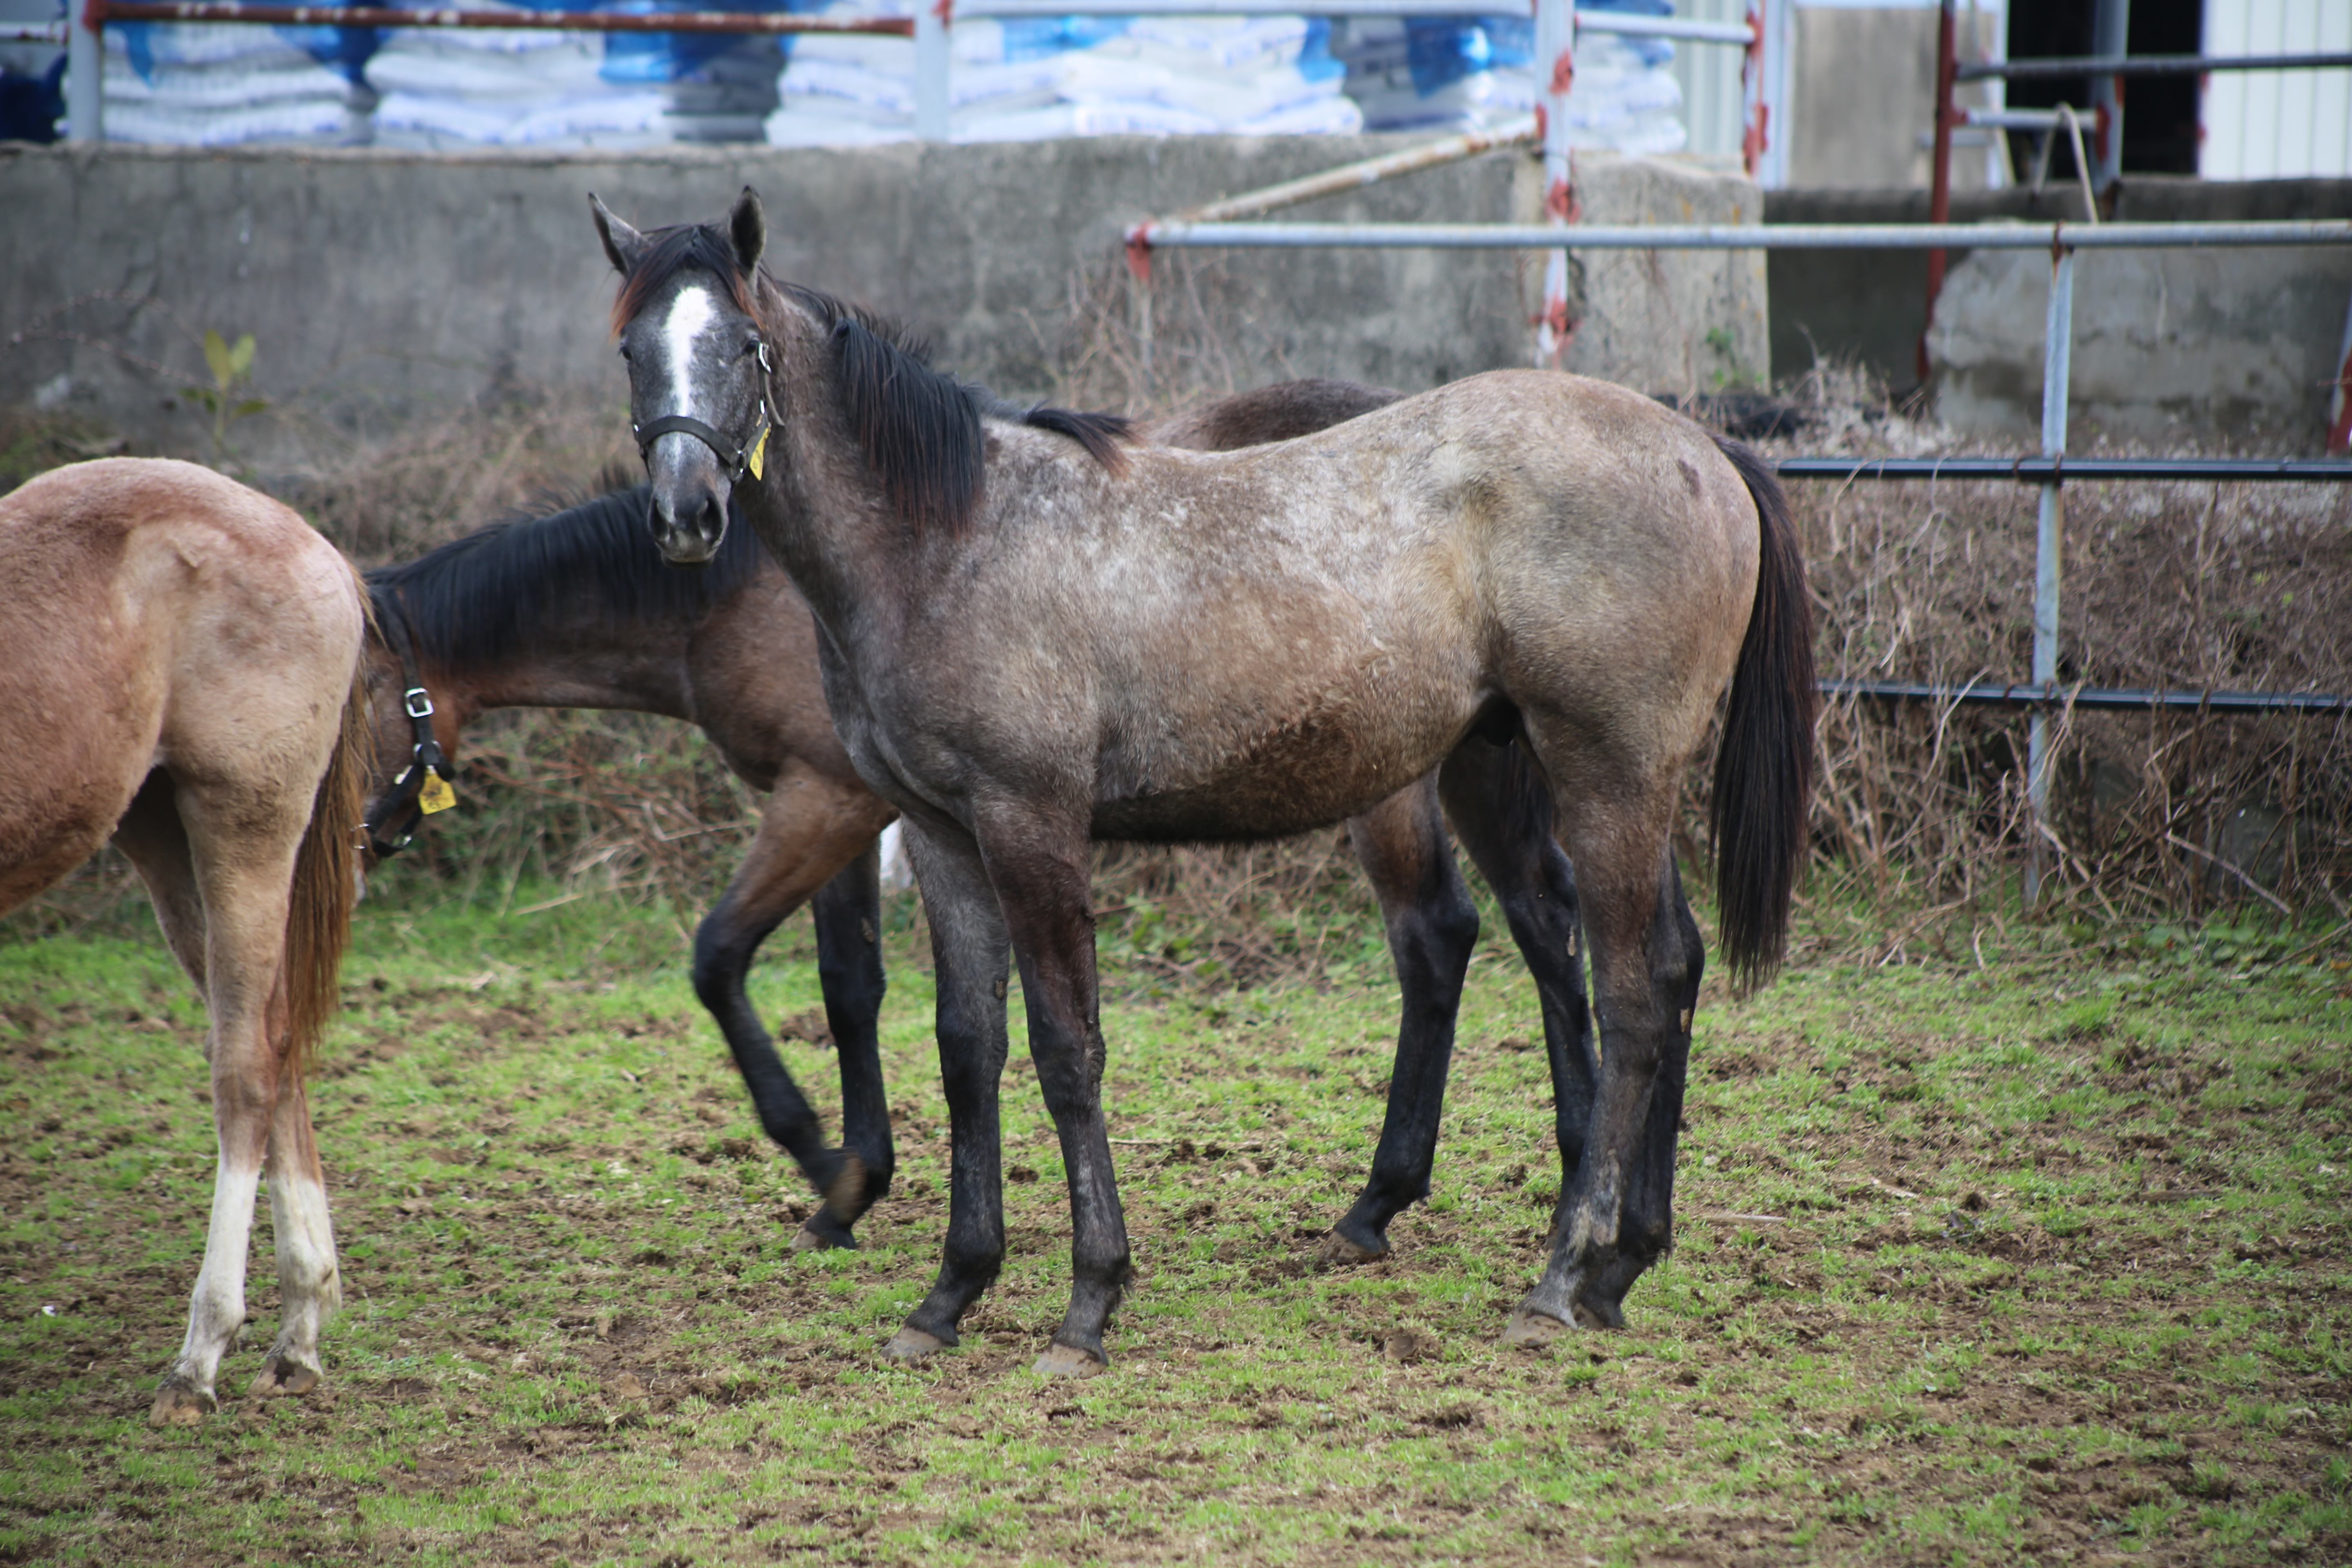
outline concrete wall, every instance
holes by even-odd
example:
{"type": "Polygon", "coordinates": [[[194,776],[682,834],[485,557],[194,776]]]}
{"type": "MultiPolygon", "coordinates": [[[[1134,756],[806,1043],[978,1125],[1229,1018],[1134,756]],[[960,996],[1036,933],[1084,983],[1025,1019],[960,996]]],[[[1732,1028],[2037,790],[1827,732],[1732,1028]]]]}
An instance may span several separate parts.
{"type": "MultiPolygon", "coordinates": [[[[2150,436],[2179,429],[2316,450],[2352,292],[2352,247],[2083,255],[2078,260],[2072,416],[2121,434],[2150,436]]],[[[2048,258],[2039,252],[1953,251],[1931,348],[1938,416],[1962,428],[2028,436],[2037,432],[2048,258]]],[[[1915,358],[1925,314],[1925,252],[1786,251],[1769,261],[1773,374],[1780,379],[1801,374],[1822,358],[1864,364],[1897,389],[1916,384],[1915,358]]],[[[2133,176],[2121,186],[2111,217],[2129,221],[2223,221],[2352,216],[2352,182],[2307,180],[2219,184],[2161,176],[2133,176]]],[[[1925,222],[1927,193],[1783,191],[1767,195],[1767,223],[1925,222]]],[[[1955,222],[2079,218],[2080,195],[2060,187],[2040,196],[2016,190],[1954,196],[1955,222]]]]}
{"type": "MultiPolygon", "coordinates": [[[[1887,189],[1929,184],[1931,158],[1918,139],[1933,130],[1935,68],[1938,11],[1932,4],[1888,6],[1806,5],[1800,1],[1794,15],[1789,121],[1789,187],[1887,189]]],[[[1968,192],[1987,186],[1988,156],[1983,145],[1955,149],[1952,163],[1953,189],[1968,192]]],[[[1971,48],[1966,33],[1968,7],[1961,8],[1961,58],[1982,58],[1997,44],[2002,18],[1998,11],[1978,11],[1978,47],[1971,48]]],[[[1956,89],[1956,101],[1974,107],[1989,101],[1986,86],[1970,82],[1956,89]]]]}
{"type": "MultiPolygon", "coordinates": [[[[150,449],[199,445],[197,421],[174,393],[203,377],[196,341],[205,329],[257,335],[256,386],[277,408],[245,429],[247,449],[275,460],[511,392],[623,396],[604,322],[613,281],[587,219],[588,191],[641,226],[716,216],[745,183],[758,186],[769,207],[772,269],[905,320],[932,339],[941,363],[1018,398],[1069,389],[1134,393],[1143,321],[1123,265],[1119,237],[1131,222],[1414,142],[1415,138],[1108,139],[1034,144],[829,151],[680,149],[644,154],[431,156],[380,151],[231,151],[0,147],[0,401],[86,409],[150,449]]],[[[1246,385],[1293,374],[1339,375],[1412,389],[1527,359],[1530,259],[1496,252],[1160,252],[1150,320],[1159,392],[1246,385]]],[[[1646,276],[1600,268],[1586,282],[1587,309],[1640,323],[1632,333],[1590,324],[1570,365],[1662,391],[1722,374],[1761,375],[1766,344],[1761,269],[1696,255],[1665,259],[1646,276]]],[[[1507,153],[1293,210],[1299,218],[1530,220],[1541,186],[1526,155],[1507,153]]],[[[1760,221],[1755,189],[1738,178],[1593,160],[1582,197],[1590,220],[1760,221]]]]}
{"type": "MultiPolygon", "coordinates": [[[[2352,247],[2080,253],[2076,261],[2069,416],[2116,435],[2147,438],[2181,432],[2315,450],[2322,437],[2352,302],[2352,247]]],[[[1959,428],[2029,435],[2039,431],[2050,258],[2039,252],[1975,251],[1950,268],[1928,341],[1938,416],[1959,428]]],[[[2114,216],[2124,221],[2352,216],[2352,181],[2217,184],[2143,178],[2126,189],[2114,216]]]]}
{"type": "MultiPolygon", "coordinates": [[[[1568,369],[1652,391],[1690,395],[1732,385],[1762,385],[1769,380],[1770,339],[1764,252],[1646,252],[1609,250],[1570,256],[1570,306],[1580,323],[1564,362],[1568,369]]],[[[1690,162],[1578,153],[1573,171],[1582,222],[1612,224],[1761,224],[1764,209],[1762,193],[1744,179],[1690,162]]],[[[1532,222],[1539,206],[1541,164],[1533,159],[1523,162],[1520,208],[1532,222]]],[[[1526,313],[1531,321],[1540,306],[1541,266],[1530,258],[1526,313]]]]}

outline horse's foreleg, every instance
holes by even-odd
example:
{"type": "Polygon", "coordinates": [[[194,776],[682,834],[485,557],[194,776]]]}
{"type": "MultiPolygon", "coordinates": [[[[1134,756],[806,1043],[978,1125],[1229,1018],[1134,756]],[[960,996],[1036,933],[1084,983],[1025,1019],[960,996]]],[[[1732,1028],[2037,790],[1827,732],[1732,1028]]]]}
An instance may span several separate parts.
{"type": "Polygon", "coordinates": [[[937,992],[936,1034],[951,1130],[950,1215],[940,1269],[934,1286],[885,1349],[892,1359],[913,1360],[959,1342],[958,1325],[963,1313],[997,1276],[1004,1255],[999,1106],[1000,1081],[1008,1049],[1005,1018],[1009,934],[974,844],[953,828],[927,828],[909,821],[906,829],[930,925],[937,992]]]}
{"type": "MultiPolygon", "coordinates": [[[[881,914],[878,846],[871,844],[817,893],[813,904],[820,976],[830,1031],[839,1058],[845,1146],[863,1165],[865,1182],[859,1203],[861,1212],[887,1194],[895,1170],[895,1149],[878,1048],[878,1016],[887,986],[879,945],[881,914]]],[[[834,1218],[830,1205],[809,1220],[805,1231],[821,1234],[821,1225],[834,1218]]]]}
{"type": "Polygon", "coordinates": [[[980,847],[1022,971],[1032,1053],[1043,1098],[1055,1126],[1066,1171],[1073,1222],[1073,1285],[1069,1309],[1035,1370],[1049,1375],[1092,1375],[1108,1366],[1102,1335],[1131,1275],[1131,1260],[1100,1100],[1106,1049],[1100,1030],[1093,922],[1089,909],[1088,842],[1084,826],[1011,805],[983,814],[977,826],[980,847]]]}
{"type": "Polygon", "coordinates": [[[1573,1322],[1597,1327],[1622,1321],[1616,1304],[1634,1275],[1665,1247],[1670,1232],[1666,1191],[1650,1184],[1657,1204],[1638,1216],[1643,1230],[1627,1233],[1627,1194],[1646,1134],[1661,1111],[1671,1121],[1680,1113],[1679,1088],[1661,1094],[1667,1063],[1685,1055],[1699,960],[1696,942],[1686,943],[1664,834],[1643,833],[1636,824],[1618,822],[1572,838],[1591,945],[1602,1060],[1580,1162],[1560,1194],[1547,1270],[1512,1318],[1509,1338],[1542,1337],[1573,1322]]]}
{"type": "Polygon", "coordinates": [[[317,1351],[320,1333],[341,1305],[342,1290],[323,1175],[308,1106],[306,1087],[298,1076],[287,1072],[279,1083],[270,1130],[267,1172],[281,1305],[281,1329],[248,1393],[257,1395],[305,1394],[324,1375],[317,1351]]]}
{"type": "Polygon", "coordinates": [[[1554,837],[1550,789],[1524,745],[1496,747],[1475,737],[1460,745],[1442,770],[1441,787],[1449,819],[1485,880],[1494,891],[1537,989],[1555,1100],[1555,1127],[1564,1190],[1581,1163],[1598,1074],[1580,944],[1580,914],[1572,868],[1554,837]]]}
{"type": "MultiPolygon", "coordinates": [[[[796,763],[786,767],[771,795],[751,850],[716,905],[697,929],[692,970],[696,994],[714,1017],[741,1073],[764,1131],[793,1158],[824,1202],[795,1238],[795,1247],[855,1246],[849,1227],[876,1194],[856,1138],[846,1151],[827,1146],[821,1122],[788,1071],[748,997],[746,979],[753,955],[776,925],[865,854],[892,812],[855,780],[837,780],[796,763]]],[[[857,1052],[842,1051],[845,1115],[853,1099],[880,1100],[878,1059],[872,1055],[873,1018],[880,999],[878,948],[869,942],[874,984],[855,997],[837,1002],[826,969],[827,922],[822,904],[818,912],[821,978],[826,981],[827,1014],[839,1043],[846,1026],[866,1042],[857,1052]],[[853,1063],[859,1079],[853,1095],[853,1063]]]]}
{"type": "Polygon", "coordinates": [[[1478,931],[1477,912],[1454,864],[1433,779],[1425,779],[1349,822],[1350,838],[1380,901],[1402,994],[1401,1022],[1384,1120],[1367,1184],[1353,1205],[1327,1236],[1318,1256],[1327,1265],[1360,1262],[1388,1252],[1387,1226],[1397,1213],[1428,1194],[1463,982],[1478,931]]]}

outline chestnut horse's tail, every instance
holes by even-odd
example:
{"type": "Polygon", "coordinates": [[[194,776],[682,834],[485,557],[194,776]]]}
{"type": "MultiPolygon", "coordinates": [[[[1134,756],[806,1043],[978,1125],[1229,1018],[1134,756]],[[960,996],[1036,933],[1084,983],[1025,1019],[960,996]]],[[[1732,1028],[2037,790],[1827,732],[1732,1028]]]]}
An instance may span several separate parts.
{"type": "Polygon", "coordinates": [[[280,1073],[297,1080],[306,1070],[323,1028],[338,1002],[341,964],[347,947],[357,889],[357,845],[373,751],[371,709],[364,656],[354,671],[342,710],[337,742],[317,789],[310,823],[299,849],[290,894],[279,990],[285,1003],[286,1037],[280,1073]]]}
{"type": "Polygon", "coordinates": [[[1815,772],[1815,721],[1819,701],[1805,571],[1784,493],[1766,459],[1738,442],[1717,435],[1717,445],[1738,469],[1756,506],[1760,528],[1760,552],[1754,603],[1733,681],[1714,774],[1711,826],[1716,846],[1721,946],[1737,984],[1746,990],[1768,979],[1782,961],[1794,880],[1808,849],[1809,813],[1815,772]]]}

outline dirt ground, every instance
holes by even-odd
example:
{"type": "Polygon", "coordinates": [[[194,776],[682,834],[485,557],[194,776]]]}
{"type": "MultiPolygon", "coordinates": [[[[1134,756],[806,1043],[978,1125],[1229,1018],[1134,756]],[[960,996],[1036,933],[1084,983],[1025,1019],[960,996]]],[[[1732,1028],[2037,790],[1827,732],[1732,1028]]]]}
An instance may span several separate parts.
{"type": "MultiPolygon", "coordinates": [[[[1558,1176],[1530,999],[1474,975],[1433,1201],[1398,1221],[1390,1260],[1318,1273],[1312,1248],[1360,1177],[1386,1070],[1388,999],[1313,987],[1113,1007],[1110,1098],[1139,1277],[1102,1380],[1044,1383],[1027,1373],[1067,1289],[1060,1161],[1020,1058],[1006,1090],[1011,1258],[956,1352],[908,1373],[873,1353],[932,1269],[945,1187],[945,1133],[912,954],[898,972],[889,1058],[903,1163],[857,1254],[793,1256],[785,1242],[806,1201],[761,1138],[684,987],[456,974],[439,960],[360,965],[316,1094],[352,1301],[328,1337],[329,1384],[301,1401],[236,1400],[275,1317],[262,1221],[247,1350],[223,1368],[224,1412],[193,1432],[149,1430],[144,1409],[183,1323],[209,1170],[197,1015],[154,953],[59,940],[16,952],[0,986],[0,1102],[18,1132],[0,1152],[0,1561],[906,1562],[2352,1562],[2352,1290],[2345,1213],[2351,984],[2330,970],[2130,972],[2055,952],[2002,976],[1810,963],[1754,1001],[1709,1000],[1687,1110],[1677,1254],[1635,1290],[1630,1331],[1509,1350],[1495,1331],[1537,1269],[1558,1176]]],[[[801,964],[779,964],[796,1071],[830,1089],[814,987],[801,964]]]]}

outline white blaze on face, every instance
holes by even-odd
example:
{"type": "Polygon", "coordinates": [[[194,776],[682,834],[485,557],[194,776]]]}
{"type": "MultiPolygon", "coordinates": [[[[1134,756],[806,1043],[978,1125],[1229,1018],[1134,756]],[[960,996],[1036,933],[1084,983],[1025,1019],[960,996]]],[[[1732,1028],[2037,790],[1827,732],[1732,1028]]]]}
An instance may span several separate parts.
{"type": "Polygon", "coordinates": [[[708,290],[697,286],[682,289],[675,298],[664,325],[664,340],[672,385],[671,414],[696,416],[693,405],[691,377],[696,339],[717,315],[708,290]]]}

